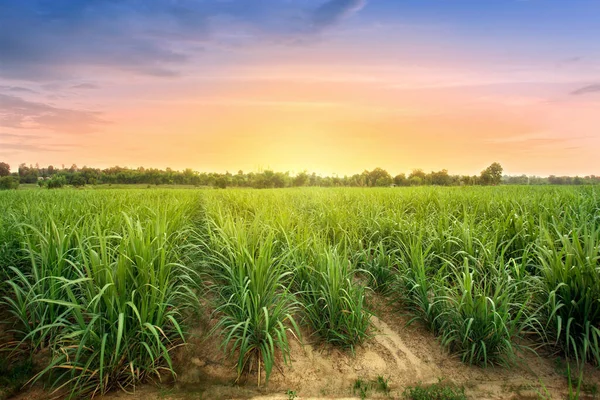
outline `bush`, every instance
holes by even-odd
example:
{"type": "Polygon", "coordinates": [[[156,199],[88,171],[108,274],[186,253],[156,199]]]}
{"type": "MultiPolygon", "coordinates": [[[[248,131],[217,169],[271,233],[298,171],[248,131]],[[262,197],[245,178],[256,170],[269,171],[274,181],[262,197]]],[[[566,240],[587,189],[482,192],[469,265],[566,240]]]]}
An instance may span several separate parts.
{"type": "Polygon", "coordinates": [[[6,190],[17,189],[19,186],[19,180],[16,178],[12,176],[6,176],[4,177],[0,177],[0,190],[6,190]]]}
{"type": "Polygon", "coordinates": [[[64,176],[55,176],[49,180],[47,184],[48,188],[50,189],[61,188],[66,184],[66,180],[64,176]]]}

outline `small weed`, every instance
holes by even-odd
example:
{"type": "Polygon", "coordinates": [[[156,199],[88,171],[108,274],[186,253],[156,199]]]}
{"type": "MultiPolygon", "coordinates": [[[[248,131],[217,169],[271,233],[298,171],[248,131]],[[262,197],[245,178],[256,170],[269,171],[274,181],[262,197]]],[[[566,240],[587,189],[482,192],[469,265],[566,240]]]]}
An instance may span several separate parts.
{"type": "Polygon", "coordinates": [[[297,396],[297,395],[296,391],[289,389],[288,389],[285,394],[288,396],[288,400],[294,400],[297,396]]]}
{"type": "Polygon", "coordinates": [[[595,399],[598,397],[599,389],[597,384],[593,383],[589,383],[583,382],[581,387],[581,391],[585,393],[595,399]]]}
{"type": "Polygon", "coordinates": [[[32,360],[28,359],[9,365],[5,362],[0,362],[0,389],[0,399],[9,398],[19,390],[31,377],[33,373],[33,365],[32,360]]]}
{"type": "Polygon", "coordinates": [[[354,383],[353,390],[353,394],[359,395],[361,399],[367,398],[368,392],[374,390],[385,393],[388,396],[390,392],[389,383],[389,378],[385,378],[382,376],[378,376],[377,379],[371,380],[364,380],[360,378],[356,379],[354,383]]]}
{"type": "Polygon", "coordinates": [[[364,381],[360,378],[355,381],[353,389],[353,394],[357,394],[359,395],[361,399],[366,399],[368,391],[370,390],[371,386],[371,385],[368,381],[364,381]]]}
{"type": "Polygon", "coordinates": [[[412,400],[466,400],[467,398],[464,391],[464,387],[456,387],[451,385],[445,384],[440,381],[438,384],[424,385],[418,384],[415,386],[406,388],[403,394],[405,399],[412,400]]]}
{"type": "Polygon", "coordinates": [[[378,376],[376,381],[377,387],[378,390],[386,394],[386,395],[390,393],[389,382],[389,378],[385,378],[382,376],[378,376]]]}

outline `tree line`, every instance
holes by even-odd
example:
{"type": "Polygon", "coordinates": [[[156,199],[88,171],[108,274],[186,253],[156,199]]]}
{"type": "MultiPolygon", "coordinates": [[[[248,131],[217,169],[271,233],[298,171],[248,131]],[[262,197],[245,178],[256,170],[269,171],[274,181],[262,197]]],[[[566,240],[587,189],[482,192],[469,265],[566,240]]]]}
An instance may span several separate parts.
{"type": "Polygon", "coordinates": [[[277,172],[270,170],[245,173],[241,171],[234,173],[199,172],[188,169],[182,171],[141,167],[134,169],[116,166],[104,169],[85,167],[80,168],[74,165],[68,168],[42,167],[23,164],[19,165],[17,171],[12,172],[8,164],[0,162],[0,189],[16,189],[20,184],[37,184],[43,187],[58,188],[67,185],[78,187],[88,185],[109,184],[186,185],[223,188],[230,187],[277,188],[311,186],[330,187],[376,187],[433,185],[444,186],[473,185],[524,184],[585,184],[600,183],[600,177],[590,176],[582,178],[578,177],[554,177],[542,178],[522,176],[512,177],[502,175],[503,167],[495,161],[478,175],[450,175],[446,169],[427,173],[420,169],[413,170],[408,174],[403,173],[393,176],[386,170],[379,168],[348,176],[322,176],[304,171],[294,175],[287,172],[277,172]]]}

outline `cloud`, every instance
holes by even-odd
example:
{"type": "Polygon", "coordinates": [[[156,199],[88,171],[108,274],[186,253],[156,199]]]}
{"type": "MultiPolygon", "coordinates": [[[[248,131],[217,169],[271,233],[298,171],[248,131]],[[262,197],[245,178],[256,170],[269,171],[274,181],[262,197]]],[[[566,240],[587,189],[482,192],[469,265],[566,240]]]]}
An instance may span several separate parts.
{"type": "Polygon", "coordinates": [[[28,143],[3,143],[1,147],[3,153],[19,151],[44,152],[59,152],[68,150],[69,147],[75,147],[71,145],[42,144],[28,143]]]}
{"type": "Polygon", "coordinates": [[[89,133],[97,130],[98,126],[109,122],[101,118],[100,113],[92,111],[61,108],[55,107],[44,103],[25,100],[19,97],[4,94],[0,94],[0,103],[2,106],[0,109],[0,126],[7,128],[24,129],[44,129],[56,132],[75,133],[89,133]]]}
{"type": "Polygon", "coordinates": [[[15,134],[3,132],[0,132],[0,140],[9,140],[16,139],[20,140],[25,139],[37,139],[41,138],[40,136],[36,135],[29,135],[15,134]]]}
{"type": "Polygon", "coordinates": [[[37,93],[37,92],[31,89],[22,87],[14,86],[0,86],[0,91],[18,92],[29,93],[37,93]]]}
{"type": "Polygon", "coordinates": [[[72,89],[97,89],[98,87],[97,85],[89,83],[83,83],[79,84],[71,86],[72,89]]]}
{"type": "Polygon", "coordinates": [[[50,138],[38,135],[24,134],[17,134],[2,132],[0,132],[0,155],[5,156],[13,156],[18,153],[25,152],[43,153],[52,152],[63,152],[75,147],[81,147],[72,143],[57,143],[55,138],[50,138]]]}
{"type": "Polygon", "coordinates": [[[594,84],[586,86],[585,86],[571,92],[571,95],[582,95],[592,93],[600,92],[600,84],[594,84]]]}
{"type": "Polygon", "coordinates": [[[155,0],[151,1],[129,0],[20,0],[0,2],[0,78],[46,81],[72,77],[85,66],[167,78],[179,76],[184,66],[198,54],[205,51],[205,45],[222,45],[223,39],[214,33],[221,32],[226,36],[240,30],[248,34],[246,40],[270,39],[309,36],[334,24],[364,6],[364,0],[310,0],[306,3],[275,0],[253,0],[235,1],[213,0],[155,0]]]}
{"type": "MultiPolygon", "coordinates": [[[[105,0],[100,1],[80,0],[76,2],[64,0],[21,0],[0,2],[0,76],[11,79],[48,80],[69,76],[80,67],[90,65],[101,68],[122,69],[140,74],[167,76],[176,76],[178,65],[187,61],[188,56],[171,41],[160,39],[159,34],[171,30],[179,31],[184,35],[199,40],[203,39],[203,20],[198,18],[196,26],[184,22],[184,12],[171,10],[173,2],[167,1],[140,2],[135,0],[125,0],[121,1],[105,0]],[[162,27],[156,35],[150,31],[157,27],[162,27]]],[[[195,16],[190,10],[187,15],[195,16]]]]}
{"type": "Polygon", "coordinates": [[[313,24],[319,30],[337,23],[341,20],[353,14],[363,8],[366,4],[366,0],[329,0],[316,9],[313,14],[313,24]]]}

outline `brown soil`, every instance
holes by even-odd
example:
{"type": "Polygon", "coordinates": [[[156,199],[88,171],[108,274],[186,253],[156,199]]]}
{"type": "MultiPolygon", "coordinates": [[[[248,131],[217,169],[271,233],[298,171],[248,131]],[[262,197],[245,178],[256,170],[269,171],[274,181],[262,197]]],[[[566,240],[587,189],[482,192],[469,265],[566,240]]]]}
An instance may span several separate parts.
{"type": "MultiPolygon", "coordinates": [[[[391,391],[389,397],[373,388],[368,393],[368,398],[401,398],[405,388],[419,383],[428,384],[441,381],[465,387],[468,398],[486,400],[509,399],[566,399],[568,392],[566,377],[552,356],[540,357],[529,352],[523,353],[518,363],[510,368],[498,367],[483,368],[466,365],[443,350],[432,334],[417,324],[406,327],[407,318],[395,313],[376,296],[370,302],[378,317],[373,317],[374,337],[355,349],[354,354],[324,344],[304,333],[304,347],[297,341],[292,342],[292,364],[287,366],[280,362],[281,369],[274,368],[268,385],[257,388],[257,374],[253,372],[240,383],[235,385],[236,374],[234,363],[226,357],[219,348],[218,337],[207,335],[208,327],[199,328],[188,344],[174,355],[178,373],[176,383],[164,383],[162,387],[148,384],[140,387],[132,394],[117,392],[104,396],[105,400],[144,399],[248,399],[263,400],[288,399],[287,390],[295,391],[299,399],[332,399],[359,398],[353,391],[356,380],[373,381],[380,376],[388,380],[391,391]]],[[[590,368],[586,373],[586,383],[589,388],[600,387],[600,371],[590,368]]],[[[36,389],[22,394],[18,399],[45,397],[36,389]]],[[[585,395],[580,398],[595,398],[585,395]]]]}

